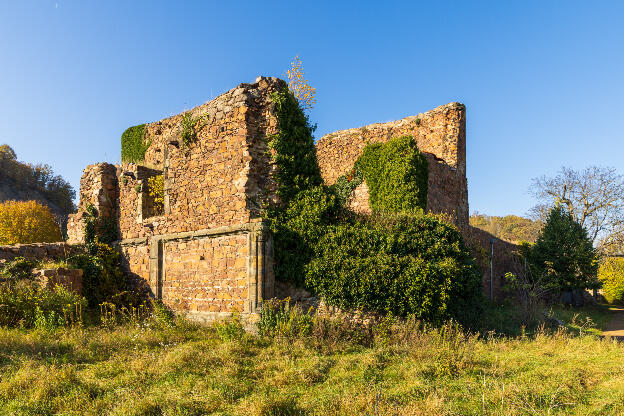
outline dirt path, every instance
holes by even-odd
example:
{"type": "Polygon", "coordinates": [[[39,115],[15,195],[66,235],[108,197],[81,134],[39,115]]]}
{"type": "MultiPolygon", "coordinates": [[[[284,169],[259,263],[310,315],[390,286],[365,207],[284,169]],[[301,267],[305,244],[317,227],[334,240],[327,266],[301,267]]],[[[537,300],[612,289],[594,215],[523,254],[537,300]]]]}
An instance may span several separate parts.
{"type": "Polygon", "coordinates": [[[609,309],[613,312],[613,316],[610,322],[606,325],[602,335],[606,337],[615,337],[621,340],[624,340],[624,308],[612,307],[609,309]]]}

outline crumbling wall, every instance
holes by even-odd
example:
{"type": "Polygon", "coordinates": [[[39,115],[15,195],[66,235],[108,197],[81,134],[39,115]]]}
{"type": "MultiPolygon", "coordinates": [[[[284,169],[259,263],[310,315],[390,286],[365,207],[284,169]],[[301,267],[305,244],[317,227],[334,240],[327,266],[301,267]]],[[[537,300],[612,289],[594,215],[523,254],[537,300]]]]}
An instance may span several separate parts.
{"type": "MultiPolygon", "coordinates": [[[[201,320],[212,320],[216,316],[238,312],[254,314],[262,299],[273,297],[272,244],[262,220],[263,207],[276,198],[273,168],[267,146],[267,136],[276,133],[277,119],[271,94],[287,87],[285,82],[276,78],[259,77],[253,84],[242,84],[209,102],[178,115],[145,125],[145,143],[150,143],[141,164],[125,163],[115,169],[106,169],[106,175],[93,167],[88,167],[81,182],[81,211],[93,200],[90,196],[108,188],[108,174],[114,171],[114,192],[113,205],[120,233],[119,245],[125,271],[137,286],[143,285],[157,298],[176,311],[201,320]],[[148,195],[148,178],[163,174],[165,191],[163,211],[155,214],[148,195]],[[195,140],[183,142],[184,118],[193,120],[195,140]]],[[[72,240],[84,240],[82,212],[72,220],[72,240]]]]}
{"type": "Polygon", "coordinates": [[[68,257],[79,252],[79,248],[63,242],[57,242],[55,243],[45,243],[21,244],[9,246],[0,246],[0,260],[11,260],[17,257],[22,257],[37,260],[56,260],[68,257]]]}
{"type": "Polygon", "coordinates": [[[207,103],[189,111],[190,117],[197,120],[197,141],[187,146],[180,140],[182,114],[146,125],[146,139],[152,143],[146,153],[144,166],[162,172],[165,182],[165,201],[164,214],[156,217],[138,218],[137,207],[146,178],[135,164],[122,164],[121,173],[125,179],[120,179],[120,228],[123,239],[143,237],[261,221],[261,209],[269,199],[274,197],[274,186],[269,172],[272,168],[267,155],[266,136],[274,132],[277,122],[270,97],[271,93],[287,86],[284,82],[275,78],[260,78],[255,84],[243,84],[207,103]]]}
{"type": "MultiPolygon", "coordinates": [[[[464,105],[457,103],[450,103],[425,113],[386,123],[379,123],[357,128],[339,131],[325,135],[317,143],[317,155],[323,178],[328,185],[335,183],[338,178],[350,171],[368,143],[385,142],[392,138],[407,135],[413,136],[419,148],[425,155],[429,163],[429,173],[427,207],[429,212],[453,214],[461,227],[468,224],[468,199],[466,175],[466,160],[465,155],[466,143],[465,133],[466,111],[464,105]]],[[[354,197],[359,210],[364,212],[368,210],[363,188],[358,188],[354,197]]]]}
{"type": "Polygon", "coordinates": [[[117,218],[118,212],[118,208],[119,190],[117,176],[117,170],[115,166],[108,163],[100,163],[87,166],[84,170],[80,182],[80,199],[77,212],[69,215],[67,228],[68,242],[72,244],[84,243],[84,218],[86,214],[86,210],[89,205],[94,207],[101,218],[117,218]]]}

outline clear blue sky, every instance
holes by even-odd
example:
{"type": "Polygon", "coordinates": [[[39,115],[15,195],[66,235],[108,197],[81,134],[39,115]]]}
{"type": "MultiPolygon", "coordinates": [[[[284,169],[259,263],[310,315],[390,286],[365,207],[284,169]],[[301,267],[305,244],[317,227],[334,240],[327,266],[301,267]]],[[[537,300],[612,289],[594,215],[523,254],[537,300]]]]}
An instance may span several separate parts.
{"type": "Polygon", "coordinates": [[[128,126],[154,121],[200,104],[242,82],[252,82],[257,75],[283,76],[295,54],[302,58],[309,82],[317,88],[317,106],[311,113],[311,121],[318,123],[317,138],[331,131],[406,117],[455,100],[468,105],[467,147],[470,209],[494,215],[523,214],[535,203],[526,192],[531,178],[543,174],[552,175],[563,165],[580,168],[593,164],[614,166],[624,174],[624,1],[556,1],[332,2],[122,1],[4,0],[0,6],[0,143],[10,144],[24,162],[46,162],[77,188],[83,166],[100,161],[119,162],[120,135],[128,126]]]}

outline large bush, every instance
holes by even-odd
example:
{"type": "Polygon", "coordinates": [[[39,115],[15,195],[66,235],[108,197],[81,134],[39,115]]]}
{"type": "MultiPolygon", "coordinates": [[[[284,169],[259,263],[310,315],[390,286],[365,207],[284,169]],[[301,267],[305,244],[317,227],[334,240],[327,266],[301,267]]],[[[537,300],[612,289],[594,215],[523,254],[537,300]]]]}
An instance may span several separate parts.
{"type": "Polygon", "coordinates": [[[28,201],[24,202],[16,201],[9,201],[0,204],[0,245],[7,245],[43,242],[54,242],[62,240],[60,229],[48,207],[35,201],[28,201]]]}
{"type": "Polygon", "coordinates": [[[82,281],[83,293],[87,299],[90,307],[94,308],[104,302],[115,302],[118,298],[120,303],[125,303],[126,299],[119,299],[120,295],[127,294],[127,282],[120,265],[119,253],[114,248],[102,243],[94,243],[89,247],[90,251],[72,256],[68,259],[68,263],[73,267],[78,268],[83,270],[83,277],[82,281]]]}
{"type": "Polygon", "coordinates": [[[624,258],[607,258],[601,262],[598,272],[598,279],[602,284],[603,290],[603,294],[607,301],[611,303],[624,303],[624,258]]]}
{"type": "Polygon", "coordinates": [[[456,228],[433,215],[414,213],[376,215],[369,218],[360,217],[342,209],[332,189],[323,185],[299,193],[274,223],[275,238],[276,274],[278,279],[306,287],[322,296],[327,303],[347,309],[356,308],[401,316],[413,315],[434,321],[453,316],[467,322],[479,312],[480,276],[463,244],[461,235],[456,228]]]}
{"type": "Polygon", "coordinates": [[[330,227],[318,242],[316,255],[306,268],[306,284],[331,304],[344,308],[357,308],[401,316],[414,315],[419,318],[435,321],[451,317],[467,322],[479,312],[480,277],[463,244],[458,230],[434,216],[423,214],[401,214],[394,216],[385,216],[330,227]]]}
{"type": "Polygon", "coordinates": [[[322,296],[327,303],[347,309],[357,308],[402,316],[412,315],[435,322],[452,316],[467,323],[480,309],[480,276],[463,245],[461,235],[455,227],[434,216],[425,214],[428,176],[427,162],[411,136],[395,138],[385,144],[369,145],[351,172],[344,176],[332,187],[322,185],[311,134],[313,129],[289,92],[274,96],[277,106],[280,132],[272,137],[271,146],[278,173],[276,177],[281,204],[268,208],[267,213],[275,239],[276,279],[307,288],[322,296]],[[350,193],[363,179],[369,185],[371,206],[375,215],[370,218],[359,216],[344,208],[350,193]]]}

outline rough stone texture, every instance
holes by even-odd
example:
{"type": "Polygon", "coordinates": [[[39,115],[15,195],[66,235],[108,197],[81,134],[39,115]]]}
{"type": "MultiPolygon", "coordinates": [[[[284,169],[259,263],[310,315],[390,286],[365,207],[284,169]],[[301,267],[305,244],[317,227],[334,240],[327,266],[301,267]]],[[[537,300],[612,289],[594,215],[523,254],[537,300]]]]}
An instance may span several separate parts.
{"type": "Polygon", "coordinates": [[[82,296],[82,282],[83,270],[77,269],[56,268],[54,269],[43,269],[38,271],[38,280],[43,287],[51,289],[58,285],[65,287],[69,291],[71,291],[82,296]]]}
{"type": "MultiPolygon", "coordinates": [[[[392,138],[407,135],[413,136],[419,148],[425,155],[429,163],[429,172],[427,208],[430,212],[452,214],[459,226],[468,225],[468,197],[466,175],[466,140],[465,133],[466,111],[464,105],[457,103],[450,103],[425,113],[391,122],[373,124],[358,128],[339,131],[325,135],[316,143],[317,155],[323,178],[328,185],[334,184],[339,177],[349,172],[367,144],[379,142],[384,143],[392,138]]],[[[368,212],[367,192],[362,188],[358,188],[353,199],[356,204],[354,208],[361,212],[368,212]]]]}
{"type": "Polygon", "coordinates": [[[239,312],[252,316],[259,309],[262,298],[273,297],[272,242],[262,221],[262,208],[277,199],[272,172],[275,168],[268,155],[267,136],[276,132],[277,118],[270,94],[287,87],[285,82],[276,78],[259,77],[253,84],[242,84],[209,102],[181,114],[146,125],[145,140],[151,143],[141,164],[125,163],[119,166],[100,164],[87,167],[81,181],[81,199],[79,211],[70,221],[70,234],[72,242],[83,242],[84,210],[89,202],[99,209],[109,200],[114,202],[108,211],[102,210],[103,215],[113,215],[117,220],[121,239],[119,245],[125,270],[137,285],[143,285],[157,298],[176,311],[202,321],[239,312]],[[147,184],[149,177],[162,174],[164,178],[164,209],[161,215],[154,215],[153,202],[148,194],[147,184]],[[187,145],[181,139],[182,121],[185,114],[196,120],[197,140],[187,145]]]}
{"type": "Polygon", "coordinates": [[[165,244],[165,274],[163,278],[162,300],[177,310],[185,310],[191,312],[219,312],[224,311],[243,312],[246,301],[248,297],[247,267],[248,245],[246,234],[234,234],[210,238],[197,239],[189,241],[173,241],[165,244]]]}
{"type": "Polygon", "coordinates": [[[35,260],[55,260],[67,257],[78,252],[79,248],[63,242],[56,243],[47,243],[25,244],[21,244],[10,246],[0,246],[0,260],[11,260],[17,257],[23,257],[35,260]]]}
{"type": "Polygon", "coordinates": [[[96,210],[98,214],[101,218],[117,217],[117,204],[119,196],[119,189],[117,179],[117,171],[114,165],[106,163],[99,163],[86,167],[81,178],[80,185],[80,200],[77,213],[69,215],[67,228],[68,240],[69,244],[75,244],[84,242],[84,219],[85,211],[88,205],[92,205],[96,210]]]}

